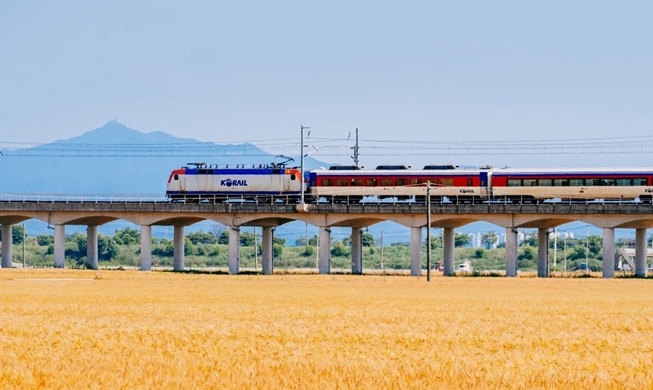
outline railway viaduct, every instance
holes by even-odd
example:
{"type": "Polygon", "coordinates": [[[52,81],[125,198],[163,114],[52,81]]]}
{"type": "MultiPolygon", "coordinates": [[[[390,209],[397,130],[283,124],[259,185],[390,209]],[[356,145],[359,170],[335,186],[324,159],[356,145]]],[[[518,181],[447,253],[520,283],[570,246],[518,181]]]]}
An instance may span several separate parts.
{"type": "MultiPolygon", "coordinates": [[[[330,227],[350,227],[352,231],[352,274],[362,274],[362,228],[384,221],[392,221],[411,228],[411,275],[422,275],[422,228],[426,227],[426,205],[381,203],[344,205],[316,204],[299,205],[240,203],[205,203],[195,204],[134,200],[48,200],[39,199],[7,200],[3,197],[0,201],[0,224],[2,228],[2,242],[10,242],[12,225],[30,219],[37,219],[54,226],[54,267],[64,267],[65,225],[87,225],[87,262],[92,267],[98,267],[98,226],[116,220],[125,220],[141,226],[141,271],[151,270],[152,261],[152,226],[174,226],[174,270],[184,270],[184,227],[206,219],[229,226],[229,273],[239,273],[240,226],[262,226],[262,268],[264,274],[271,274],[273,270],[272,255],[272,228],[296,220],[319,226],[319,240],[318,267],[321,274],[330,274],[330,227]]],[[[548,277],[548,232],[552,227],[575,221],[581,221],[603,229],[603,278],[614,277],[614,228],[636,228],[636,276],[647,276],[647,256],[646,229],[653,227],[653,205],[638,203],[532,204],[506,204],[494,203],[475,205],[432,205],[431,210],[431,227],[443,228],[444,264],[444,275],[454,274],[454,232],[456,228],[478,221],[486,221],[506,229],[506,276],[517,276],[517,228],[538,228],[538,277],[548,277]]],[[[2,245],[2,267],[12,267],[12,245],[2,245]]]]}

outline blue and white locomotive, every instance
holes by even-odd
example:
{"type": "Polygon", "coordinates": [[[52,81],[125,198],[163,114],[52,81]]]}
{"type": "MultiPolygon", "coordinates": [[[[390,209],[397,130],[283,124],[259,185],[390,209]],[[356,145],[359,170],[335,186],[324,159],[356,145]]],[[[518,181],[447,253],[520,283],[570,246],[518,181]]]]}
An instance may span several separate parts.
{"type": "Polygon", "coordinates": [[[192,163],[187,166],[173,171],[169,176],[166,193],[169,199],[190,202],[199,202],[203,201],[220,202],[229,199],[251,200],[262,202],[274,201],[275,197],[286,202],[297,201],[300,197],[302,189],[299,170],[295,168],[286,168],[284,164],[256,165],[216,166],[203,163],[192,163]]]}

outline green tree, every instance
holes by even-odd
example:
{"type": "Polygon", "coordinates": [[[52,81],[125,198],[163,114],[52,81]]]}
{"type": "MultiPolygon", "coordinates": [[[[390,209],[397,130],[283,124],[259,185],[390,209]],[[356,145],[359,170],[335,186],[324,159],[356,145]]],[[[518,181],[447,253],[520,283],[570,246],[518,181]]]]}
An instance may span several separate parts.
{"type": "Polygon", "coordinates": [[[38,235],[36,238],[36,242],[37,242],[39,246],[48,246],[54,243],[54,237],[51,235],[38,235]]]}
{"type": "Polygon", "coordinates": [[[337,257],[342,257],[346,256],[350,253],[349,252],[345,245],[340,241],[336,241],[333,245],[331,249],[331,255],[337,257]]]}
{"type": "Polygon", "coordinates": [[[538,239],[537,234],[531,233],[529,233],[524,235],[524,239],[521,241],[520,246],[527,246],[536,247],[538,244],[538,239]]]}
{"type": "Polygon", "coordinates": [[[86,256],[87,250],[87,239],[86,235],[80,234],[79,234],[75,236],[75,241],[77,245],[78,249],[78,257],[85,256],[86,256]]]}
{"type": "Polygon", "coordinates": [[[480,259],[485,258],[486,254],[485,250],[482,248],[477,248],[474,255],[475,258],[480,259]]]}
{"type": "Polygon", "coordinates": [[[218,242],[218,239],[210,232],[205,232],[201,229],[200,231],[194,232],[187,235],[187,237],[194,245],[203,244],[214,244],[218,242]]]}
{"type": "Polygon", "coordinates": [[[14,224],[12,228],[12,240],[13,244],[22,244],[23,242],[23,238],[25,231],[23,225],[14,224]]]}
{"type": "Polygon", "coordinates": [[[481,236],[481,242],[484,247],[488,248],[492,248],[493,245],[498,243],[498,236],[495,232],[491,231],[486,233],[481,236]]]}
{"type": "Polygon", "coordinates": [[[592,235],[588,237],[589,241],[589,245],[590,257],[597,257],[602,251],[602,237],[596,235],[592,235]]]}
{"type": "Polygon", "coordinates": [[[161,244],[154,248],[153,249],[152,253],[156,256],[167,257],[172,257],[174,253],[174,247],[173,243],[169,240],[165,239],[161,239],[161,244]]]}
{"type": "Polygon", "coordinates": [[[364,232],[362,236],[362,246],[365,247],[374,247],[375,245],[375,240],[372,234],[365,232],[364,232]]]}
{"type": "Polygon", "coordinates": [[[218,244],[225,245],[227,245],[229,242],[229,232],[225,230],[224,232],[223,230],[218,239],[218,244]]]}
{"type": "Polygon", "coordinates": [[[184,255],[187,256],[194,255],[196,251],[196,248],[188,237],[185,237],[184,242],[184,255]]]}
{"type": "Polygon", "coordinates": [[[282,256],[283,252],[283,245],[278,244],[274,244],[273,247],[273,256],[274,258],[278,258],[282,256]]]}
{"type": "Polygon", "coordinates": [[[471,238],[468,234],[462,233],[455,233],[454,241],[455,247],[463,247],[468,246],[471,242],[471,238]]]}
{"type": "Polygon", "coordinates": [[[103,261],[107,261],[116,258],[118,254],[118,247],[116,243],[112,238],[108,236],[103,234],[98,234],[98,259],[103,261]]]}
{"type": "Polygon", "coordinates": [[[310,246],[308,246],[301,252],[301,256],[304,257],[310,257],[315,255],[315,251],[314,247],[310,246]]]}
{"type": "Polygon", "coordinates": [[[537,256],[537,252],[535,248],[528,246],[523,249],[523,251],[518,257],[519,260],[525,259],[528,260],[532,260],[536,258],[537,256]]]}
{"type": "Polygon", "coordinates": [[[315,236],[309,238],[307,243],[307,241],[305,237],[301,237],[295,240],[296,247],[297,246],[305,246],[308,244],[310,246],[316,246],[317,244],[317,239],[318,241],[317,235],[313,235],[315,236]]]}
{"type": "Polygon", "coordinates": [[[587,252],[585,247],[579,245],[574,247],[571,251],[568,251],[568,259],[573,260],[585,260],[587,257],[587,252]]]}
{"type": "Polygon", "coordinates": [[[273,238],[273,243],[278,245],[285,246],[287,240],[284,238],[279,237],[275,236],[273,238]]]}
{"type": "Polygon", "coordinates": [[[251,232],[241,232],[240,237],[240,245],[243,246],[254,246],[255,238],[254,234],[251,232]]]}
{"type": "Polygon", "coordinates": [[[117,245],[134,245],[140,243],[140,231],[131,227],[127,227],[121,230],[116,230],[113,239],[117,245]]]}
{"type": "MultiPolygon", "coordinates": [[[[442,239],[440,236],[432,235],[431,236],[431,249],[433,250],[437,248],[441,248],[442,246],[442,239]]],[[[424,244],[425,246],[427,242],[427,238],[425,238],[424,240],[424,244]]]]}

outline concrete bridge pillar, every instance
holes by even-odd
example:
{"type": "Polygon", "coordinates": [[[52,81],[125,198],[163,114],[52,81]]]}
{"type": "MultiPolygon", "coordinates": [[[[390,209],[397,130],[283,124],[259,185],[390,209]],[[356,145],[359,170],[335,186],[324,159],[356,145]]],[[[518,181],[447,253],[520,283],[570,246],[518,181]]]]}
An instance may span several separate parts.
{"type": "Polygon", "coordinates": [[[548,257],[549,237],[549,233],[547,228],[539,228],[538,231],[538,277],[549,277],[549,262],[548,257]]]}
{"type": "Polygon", "coordinates": [[[185,260],[184,256],[185,250],[185,243],[184,226],[174,226],[174,240],[173,271],[183,271],[185,267],[185,260]]]}
{"type": "Polygon", "coordinates": [[[141,251],[140,262],[140,271],[151,271],[152,265],[152,227],[149,225],[141,225],[141,238],[140,247],[141,251]]]}
{"type": "Polygon", "coordinates": [[[639,277],[647,277],[647,229],[636,229],[636,239],[635,270],[635,275],[639,277]]]}
{"type": "MultiPolygon", "coordinates": [[[[229,243],[228,241],[229,249],[229,274],[239,274],[240,258],[240,227],[230,226],[229,229],[229,243]]],[[[255,250],[259,250],[256,247],[255,250]]]]}
{"type": "Polygon", "coordinates": [[[273,275],[273,227],[262,227],[262,271],[264,275],[273,275]]]}
{"type": "Polygon", "coordinates": [[[87,266],[91,269],[98,269],[98,225],[87,225],[87,266]]]}
{"type": "Polygon", "coordinates": [[[455,261],[455,232],[454,228],[443,228],[443,244],[444,272],[444,276],[451,276],[455,275],[455,271],[454,267],[455,261]]]}
{"type": "Polygon", "coordinates": [[[420,276],[422,273],[422,227],[412,227],[411,230],[411,276],[420,276]]]}
{"type": "Polygon", "coordinates": [[[517,276],[517,229],[510,227],[506,229],[506,277],[513,277],[517,276]]]}
{"type": "Polygon", "coordinates": [[[54,225],[54,268],[64,268],[65,262],[65,225],[54,225]]]}
{"type": "Polygon", "coordinates": [[[318,266],[319,274],[330,274],[331,238],[331,227],[319,227],[319,259],[318,266]]]}
{"type": "Polygon", "coordinates": [[[614,278],[615,258],[615,252],[614,241],[615,235],[614,228],[604,228],[603,231],[602,267],[602,278],[614,278]]]}
{"type": "Polygon", "coordinates": [[[13,240],[12,233],[12,229],[13,225],[9,224],[2,224],[1,228],[2,246],[2,255],[1,262],[2,268],[12,268],[12,256],[13,258],[12,249],[12,244],[13,240]]]}
{"type": "Polygon", "coordinates": [[[351,235],[351,250],[352,270],[352,274],[356,274],[358,275],[362,274],[362,236],[363,232],[362,228],[353,227],[351,235]]]}

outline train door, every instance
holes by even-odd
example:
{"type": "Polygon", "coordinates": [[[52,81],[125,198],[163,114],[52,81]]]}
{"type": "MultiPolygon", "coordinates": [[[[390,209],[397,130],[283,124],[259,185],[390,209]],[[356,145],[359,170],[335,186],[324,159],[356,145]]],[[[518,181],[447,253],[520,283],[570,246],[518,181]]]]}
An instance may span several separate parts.
{"type": "Polygon", "coordinates": [[[196,177],[198,182],[197,183],[197,189],[202,192],[205,192],[209,190],[209,179],[212,179],[213,175],[212,176],[212,171],[208,170],[200,169],[197,176],[196,177]]]}
{"type": "Polygon", "coordinates": [[[283,190],[286,194],[287,193],[291,192],[291,176],[295,176],[294,174],[288,175],[285,174],[281,176],[283,181],[283,190]]]}
{"type": "Polygon", "coordinates": [[[179,191],[181,192],[185,192],[186,190],[186,176],[185,174],[181,174],[180,176],[179,174],[179,191]]]}
{"type": "Polygon", "coordinates": [[[481,195],[487,197],[491,196],[489,189],[490,188],[490,184],[491,176],[490,176],[488,171],[481,171],[480,173],[480,177],[481,195]]]}

